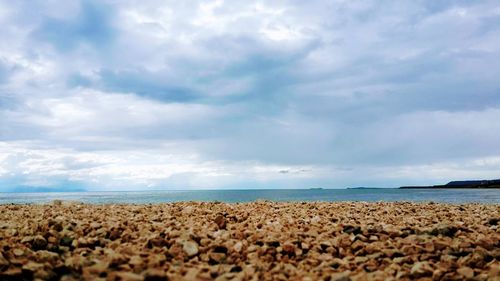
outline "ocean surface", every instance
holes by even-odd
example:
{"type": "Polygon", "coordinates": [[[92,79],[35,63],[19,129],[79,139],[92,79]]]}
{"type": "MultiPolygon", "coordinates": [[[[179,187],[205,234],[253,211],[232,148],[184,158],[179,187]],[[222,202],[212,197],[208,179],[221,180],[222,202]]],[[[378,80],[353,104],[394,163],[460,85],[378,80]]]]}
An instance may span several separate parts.
{"type": "Polygon", "coordinates": [[[184,201],[210,201],[233,202],[247,202],[262,199],[276,201],[369,201],[399,201],[461,203],[477,203],[500,204],[500,189],[441,189],[437,190],[427,189],[312,189],[274,190],[207,190],[173,191],[130,191],[98,192],[52,192],[30,193],[0,193],[0,204],[19,203],[47,203],[57,199],[97,204],[110,203],[130,203],[139,204],[184,201]]]}

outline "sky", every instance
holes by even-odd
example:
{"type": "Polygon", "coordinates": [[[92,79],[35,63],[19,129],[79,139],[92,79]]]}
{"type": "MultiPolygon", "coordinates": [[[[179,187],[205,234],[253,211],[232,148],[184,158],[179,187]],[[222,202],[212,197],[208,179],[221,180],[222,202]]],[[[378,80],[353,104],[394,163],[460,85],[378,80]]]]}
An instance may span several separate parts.
{"type": "Polygon", "coordinates": [[[65,1],[45,0],[16,1],[0,0],[0,191],[75,190],[215,189],[238,188],[338,188],[362,186],[396,187],[401,185],[438,184],[452,180],[500,178],[500,4],[497,0],[459,1],[343,1],[165,1],[97,0],[65,1]]]}

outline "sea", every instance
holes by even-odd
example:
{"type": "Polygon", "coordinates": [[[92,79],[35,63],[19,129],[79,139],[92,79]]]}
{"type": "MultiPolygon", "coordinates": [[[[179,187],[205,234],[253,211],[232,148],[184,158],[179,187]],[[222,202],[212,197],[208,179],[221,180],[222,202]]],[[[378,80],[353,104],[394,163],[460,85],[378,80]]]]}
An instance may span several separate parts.
{"type": "Polygon", "coordinates": [[[143,204],[186,201],[215,201],[232,203],[237,202],[248,202],[258,200],[266,200],[291,202],[314,201],[332,202],[345,201],[361,202],[394,201],[420,202],[465,203],[500,204],[500,189],[397,189],[381,188],[379,189],[267,189],[229,190],[180,190],[158,191],[116,191],[94,192],[53,192],[19,193],[12,192],[6,193],[0,193],[0,204],[38,204],[49,203],[55,200],[75,201],[93,204],[143,204]]]}

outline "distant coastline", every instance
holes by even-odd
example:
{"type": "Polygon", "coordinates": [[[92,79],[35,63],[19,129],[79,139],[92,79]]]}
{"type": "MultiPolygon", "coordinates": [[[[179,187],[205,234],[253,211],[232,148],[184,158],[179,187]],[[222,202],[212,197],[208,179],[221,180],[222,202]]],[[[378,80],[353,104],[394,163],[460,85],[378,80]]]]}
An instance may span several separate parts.
{"type": "Polygon", "coordinates": [[[500,179],[495,179],[493,180],[478,180],[456,181],[452,181],[446,184],[442,185],[420,186],[401,186],[400,189],[459,189],[474,188],[489,189],[496,188],[500,189],[500,179]]]}

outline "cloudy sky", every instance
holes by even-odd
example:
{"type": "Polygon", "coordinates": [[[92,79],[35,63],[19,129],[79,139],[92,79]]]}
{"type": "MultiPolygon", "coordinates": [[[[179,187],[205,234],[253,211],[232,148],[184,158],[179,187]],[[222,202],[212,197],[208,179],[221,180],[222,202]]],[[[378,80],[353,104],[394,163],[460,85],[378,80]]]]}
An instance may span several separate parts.
{"type": "Polygon", "coordinates": [[[234,188],[340,188],[350,186],[397,186],[407,184],[433,184],[455,179],[500,178],[500,5],[499,1],[343,1],[106,1],[18,1],[0,0],[0,191],[33,190],[83,190],[234,188]]]}

